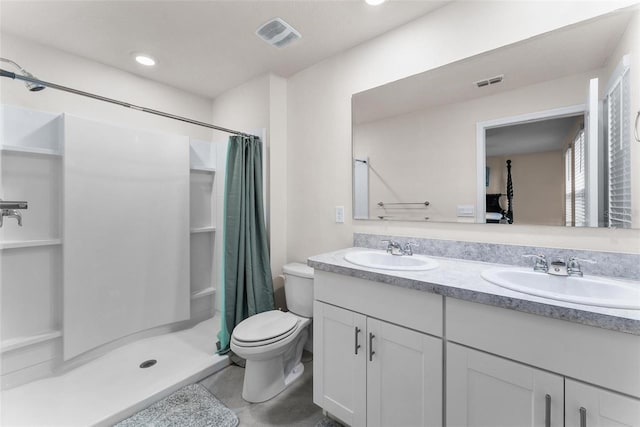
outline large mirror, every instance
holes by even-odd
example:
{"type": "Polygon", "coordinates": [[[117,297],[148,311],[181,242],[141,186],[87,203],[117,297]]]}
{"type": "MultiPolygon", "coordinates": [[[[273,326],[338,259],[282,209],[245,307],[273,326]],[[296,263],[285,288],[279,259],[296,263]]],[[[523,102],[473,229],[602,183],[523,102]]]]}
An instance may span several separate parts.
{"type": "Polygon", "coordinates": [[[640,228],[640,144],[637,140],[637,116],[640,106],[640,16],[635,7],[568,27],[356,94],[352,98],[353,169],[354,219],[360,219],[541,225],[640,228]]]}

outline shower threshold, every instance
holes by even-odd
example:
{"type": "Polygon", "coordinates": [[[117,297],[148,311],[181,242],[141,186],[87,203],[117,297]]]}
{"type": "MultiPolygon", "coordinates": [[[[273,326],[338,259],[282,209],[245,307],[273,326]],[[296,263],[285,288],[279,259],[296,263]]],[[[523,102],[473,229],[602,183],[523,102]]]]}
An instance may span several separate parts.
{"type": "Polygon", "coordinates": [[[219,315],[187,329],[137,341],[113,350],[106,354],[60,375],[50,377],[1,392],[0,424],[14,426],[104,426],[111,425],[131,415],[188,384],[196,382],[229,365],[228,357],[215,354],[216,335],[219,325],[219,315]],[[141,361],[156,360],[154,365],[144,369],[140,368],[141,361]]]}

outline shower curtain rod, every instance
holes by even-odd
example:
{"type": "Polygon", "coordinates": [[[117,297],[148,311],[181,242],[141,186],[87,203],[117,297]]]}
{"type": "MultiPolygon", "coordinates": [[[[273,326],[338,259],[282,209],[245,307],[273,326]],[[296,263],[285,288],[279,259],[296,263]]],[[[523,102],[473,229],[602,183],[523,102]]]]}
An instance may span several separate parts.
{"type": "Polygon", "coordinates": [[[22,81],[83,96],[143,112],[152,114],[216,130],[241,136],[252,137],[257,136],[242,132],[183,117],[144,107],[139,106],[114,99],[71,88],[53,83],[22,75],[2,69],[0,69],[0,76],[22,81]]]}

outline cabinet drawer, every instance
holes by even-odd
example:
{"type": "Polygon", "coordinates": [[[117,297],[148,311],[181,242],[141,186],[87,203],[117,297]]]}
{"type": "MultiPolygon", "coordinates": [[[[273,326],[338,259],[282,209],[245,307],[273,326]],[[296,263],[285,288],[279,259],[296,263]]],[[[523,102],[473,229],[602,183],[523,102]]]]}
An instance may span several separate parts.
{"type": "Polygon", "coordinates": [[[640,336],[633,335],[491,306],[448,298],[446,304],[447,340],[472,347],[590,383],[595,384],[633,396],[640,397],[640,336]]]}
{"type": "Polygon", "coordinates": [[[437,336],[442,336],[443,326],[443,297],[435,294],[347,276],[316,270],[314,276],[314,299],[364,314],[371,317],[382,319],[388,322],[407,327],[422,332],[437,336]]]}

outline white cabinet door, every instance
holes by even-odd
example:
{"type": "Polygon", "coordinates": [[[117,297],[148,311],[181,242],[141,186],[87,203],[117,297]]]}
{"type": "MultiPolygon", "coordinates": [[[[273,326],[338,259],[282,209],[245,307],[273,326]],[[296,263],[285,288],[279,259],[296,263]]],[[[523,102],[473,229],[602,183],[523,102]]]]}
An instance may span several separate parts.
{"type": "Polygon", "coordinates": [[[447,362],[446,407],[447,425],[453,427],[470,426],[539,427],[553,426],[563,427],[563,408],[564,404],[563,377],[454,344],[448,343],[447,348],[447,362]]]}
{"type": "Polygon", "coordinates": [[[371,318],[367,318],[367,427],[386,426],[442,426],[442,340],[433,337],[371,318]]]}
{"type": "Polygon", "coordinates": [[[366,426],[366,317],[360,314],[315,301],[314,309],[314,402],[332,415],[352,426],[366,426]]]}
{"type": "Polygon", "coordinates": [[[629,426],[640,427],[640,400],[615,393],[593,386],[566,379],[565,388],[565,399],[566,427],[614,427],[629,426]]]}

